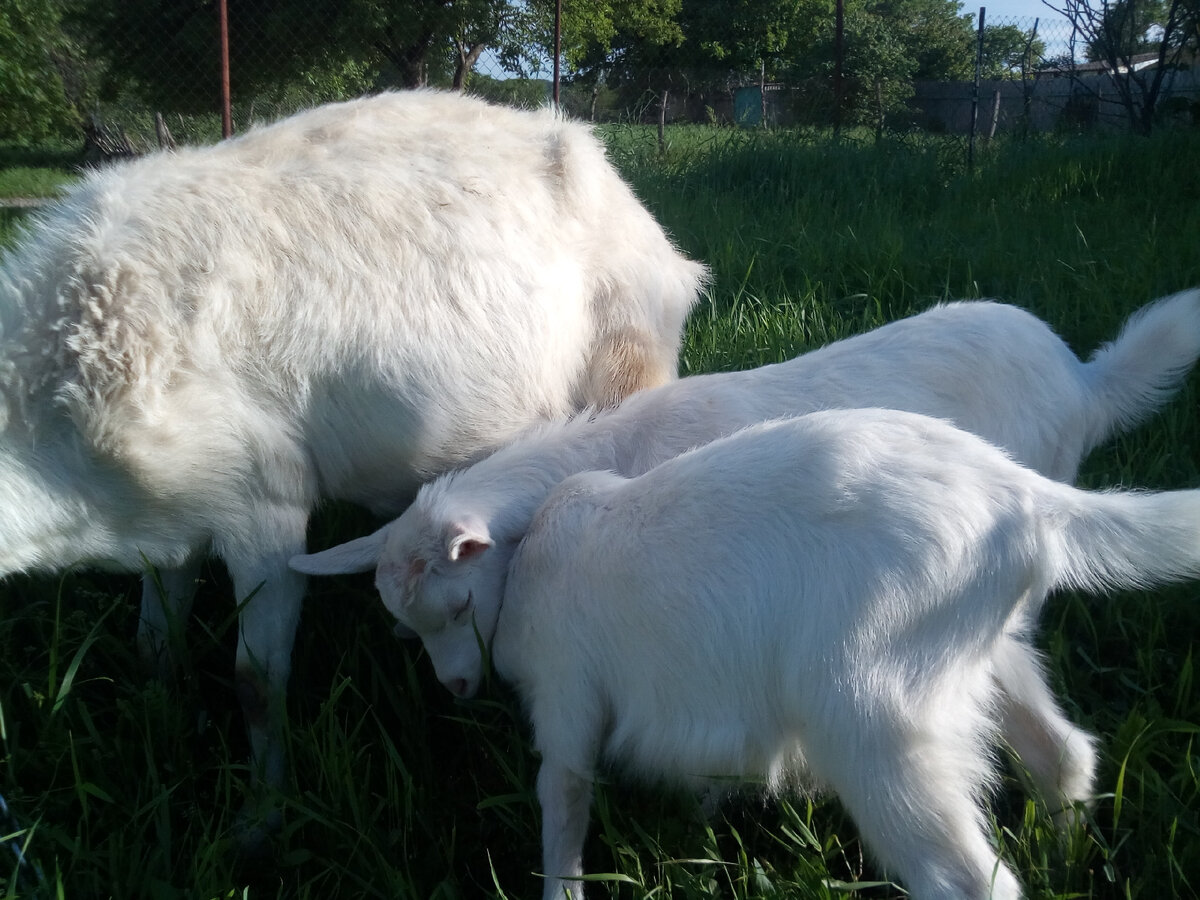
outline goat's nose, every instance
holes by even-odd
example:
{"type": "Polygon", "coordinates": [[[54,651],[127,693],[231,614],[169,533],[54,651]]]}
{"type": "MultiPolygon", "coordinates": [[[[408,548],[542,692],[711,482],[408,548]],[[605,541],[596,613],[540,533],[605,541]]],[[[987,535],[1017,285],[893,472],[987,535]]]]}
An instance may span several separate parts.
{"type": "Polygon", "coordinates": [[[444,684],[447,689],[457,697],[464,697],[468,695],[469,686],[467,679],[459,677],[448,680],[444,684]]]}

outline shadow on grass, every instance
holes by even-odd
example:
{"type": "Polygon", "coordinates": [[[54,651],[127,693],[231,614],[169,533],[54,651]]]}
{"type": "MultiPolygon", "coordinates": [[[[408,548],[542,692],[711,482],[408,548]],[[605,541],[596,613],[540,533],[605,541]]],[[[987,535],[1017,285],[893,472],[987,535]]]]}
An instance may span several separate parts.
{"type": "Polygon", "coordinates": [[[83,161],[82,147],[31,147],[0,144],[0,169],[9,168],[47,168],[70,172],[76,171],[83,161]]]}

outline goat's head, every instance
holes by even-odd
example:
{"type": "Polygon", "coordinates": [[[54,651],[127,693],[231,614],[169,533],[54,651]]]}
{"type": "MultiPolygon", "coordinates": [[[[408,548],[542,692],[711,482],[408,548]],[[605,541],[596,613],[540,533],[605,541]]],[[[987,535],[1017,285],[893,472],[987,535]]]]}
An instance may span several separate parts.
{"type": "Polygon", "coordinates": [[[290,561],[293,569],[307,574],[330,575],[376,570],[376,586],[385,605],[401,625],[421,639],[441,682],[456,695],[466,697],[476,694],[484,673],[484,653],[495,632],[511,548],[497,547],[485,523],[475,515],[453,516],[438,522],[416,504],[396,520],[372,534],[314,554],[296,556],[290,561]]]}

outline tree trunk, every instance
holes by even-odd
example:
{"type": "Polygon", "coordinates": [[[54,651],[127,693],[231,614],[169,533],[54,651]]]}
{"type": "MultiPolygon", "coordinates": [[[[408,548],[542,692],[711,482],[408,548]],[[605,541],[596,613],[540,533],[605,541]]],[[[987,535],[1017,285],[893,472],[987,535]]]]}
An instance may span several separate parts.
{"type": "Polygon", "coordinates": [[[461,91],[465,86],[468,73],[472,71],[482,53],[486,48],[486,43],[480,43],[468,48],[459,41],[458,45],[459,57],[452,80],[452,90],[461,91]]]}
{"type": "Polygon", "coordinates": [[[877,118],[876,141],[881,140],[885,129],[885,111],[882,88],[882,79],[877,79],[875,83],[875,88],[877,107],[877,118]]]}
{"type": "Polygon", "coordinates": [[[427,69],[426,60],[434,41],[434,35],[427,33],[406,46],[398,47],[382,42],[376,42],[374,46],[396,69],[400,82],[400,86],[406,88],[417,88],[427,86],[427,69]]]}

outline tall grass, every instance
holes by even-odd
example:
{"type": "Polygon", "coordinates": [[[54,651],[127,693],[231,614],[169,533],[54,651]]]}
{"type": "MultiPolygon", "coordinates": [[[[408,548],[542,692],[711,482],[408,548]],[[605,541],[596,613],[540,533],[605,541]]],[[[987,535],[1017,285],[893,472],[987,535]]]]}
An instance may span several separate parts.
{"type": "MultiPolygon", "coordinates": [[[[235,628],[227,580],[213,566],[188,633],[190,656],[170,685],[143,679],[133,649],[138,589],[133,579],[88,574],[8,580],[0,591],[0,784],[29,859],[40,867],[43,887],[17,886],[13,859],[0,853],[0,896],[93,897],[528,897],[540,893],[538,815],[531,789],[536,768],[519,709],[503,686],[494,682],[475,702],[455,701],[437,685],[419,647],[396,641],[367,576],[314,582],[294,653],[284,827],[269,860],[238,860],[231,842],[248,753],[231,684],[235,628]]],[[[713,288],[690,320],[681,368],[688,372],[736,369],[782,359],[952,297],[998,296],[1034,309],[1083,354],[1113,335],[1128,312],[1155,296],[1200,282],[1200,134],[1171,134],[1140,141],[1057,139],[991,146],[968,174],[958,148],[912,139],[874,141],[697,129],[670,132],[665,156],[651,131],[613,129],[613,158],[687,251],[713,265],[713,288]]],[[[1040,798],[1027,798],[1014,768],[995,802],[994,835],[1035,898],[1182,898],[1200,895],[1200,696],[1195,676],[1200,586],[1102,598],[1056,596],[1045,611],[1041,641],[1052,677],[1074,720],[1102,735],[1101,798],[1084,823],[1060,839],[1040,798]]],[[[706,816],[691,795],[614,780],[599,787],[587,863],[614,897],[899,897],[865,858],[853,827],[834,802],[800,796],[776,801],[751,795],[706,816]]],[[[1200,486],[1196,377],[1162,415],[1091,456],[1082,476],[1086,485],[1200,486]]],[[[331,507],[312,528],[314,547],[362,532],[373,524],[352,510],[331,507]]]]}
{"type": "Polygon", "coordinates": [[[993,146],[979,158],[975,173],[968,175],[959,143],[897,136],[879,142],[850,138],[834,144],[824,137],[710,131],[708,143],[668,161],[665,173],[648,163],[643,143],[633,181],[688,251],[712,264],[718,276],[719,295],[735,290],[760,299],[811,298],[822,304],[878,305],[887,315],[901,315],[936,298],[998,296],[1054,315],[1075,307],[1077,322],[1090,320],[1096,303],[1120,309],[1196,280],[1196,257],[1187,248],[1200,220],[1197,136],[1185,133],[1163,133],[1150,140],[1116,139],[1105,142],[1052,138],[993,146]]]}

